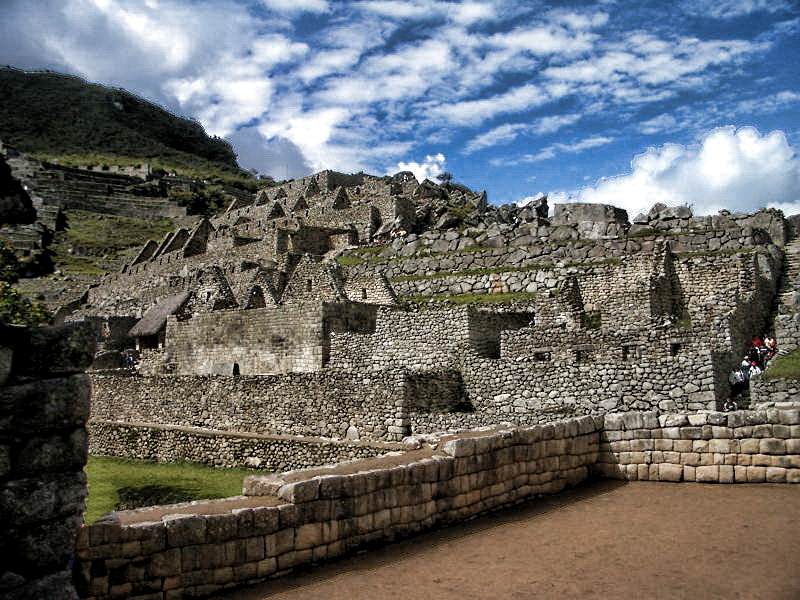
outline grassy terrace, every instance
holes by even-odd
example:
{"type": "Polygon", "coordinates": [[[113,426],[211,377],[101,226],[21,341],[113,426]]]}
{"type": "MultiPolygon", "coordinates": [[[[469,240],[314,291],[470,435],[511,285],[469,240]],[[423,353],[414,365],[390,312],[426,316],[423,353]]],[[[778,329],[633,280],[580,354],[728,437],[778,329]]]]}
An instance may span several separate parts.
{"type": "Polygon", "coordinates": [[[217,469],[194,463],[174,463],[162,464],[145,461],[129,460],[100,456],[90,456],[85,471],[87,475],[89,491],[85,516],[86,523],[91,524],[108,512],[119,509],[234,496],[242,494],[243,477],[260,472],[246,469],[217,469]]]}
{"type": "MultiPolygon", "coordinates": [[[[546,270],[550,271],[556,268],[554,263],[542,263],[518,267],[510,266],[469,269],[457,271],[444,271],[428,275],[400,275],[389,278],[389,282],[396,282],[432,280],[454,277],[475,276],[519,272],[519,273],[533,271],[546,270]]],[[[620,259],[614,258],[595,261],[565,263],[563,267],[593,267],[619,264],[620,259]]]]}
{"type": "Polygon", "coordinates": [[[768,370],[764,372],[763,379],[777,379],[781,378],[800,379],[800,350],[795,350],[789,354],[776,358],[768,370]]]}
{"type": "Polygon", "coordinates": [[[80,210],[66,210],[65,214],[67,228],[57,233],[52,247],[55,253],[54,260],[56,268],[67,274],[101,275],[105,273],[104,263],[117,258],[122,254],[137,250],[149,239],[161,240],[166,233],[175,230],[175,224],[171,219],[148,220],[104,214],[80,210]]]}
{"type": "Polygon", "coordinates": [[[423,305],[432,302],[437,302],[446,303],[454,305],[477,304],[493,304],[529,301],[542,295],[538,292],[510,292],[508,293],[470,293],[451,295],[443,294],[416,296],[403,296],[399,299],[412,304],[423,305]]]}

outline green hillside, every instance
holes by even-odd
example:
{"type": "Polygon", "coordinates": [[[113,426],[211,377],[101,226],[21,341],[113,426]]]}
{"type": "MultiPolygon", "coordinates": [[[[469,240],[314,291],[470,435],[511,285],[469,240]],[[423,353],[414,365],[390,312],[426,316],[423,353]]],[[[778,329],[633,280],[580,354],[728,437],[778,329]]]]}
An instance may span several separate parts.
{"type": "Polygon", "coordinates": [[[245,187],[255,187],[255,180],[237,166],[235,153],[227,142],[219,138],[208,136],[200,124],[192,120],[179,117],[152,103],[123,90],[90,83],[78,77],[50,72],[25,72],[4,66],[0,71],[0,140],[38,158],[68,165],[83,164],[137,164],[149,161],[153,166],[175,170],[190,176],[212,177],[245,187]]]}

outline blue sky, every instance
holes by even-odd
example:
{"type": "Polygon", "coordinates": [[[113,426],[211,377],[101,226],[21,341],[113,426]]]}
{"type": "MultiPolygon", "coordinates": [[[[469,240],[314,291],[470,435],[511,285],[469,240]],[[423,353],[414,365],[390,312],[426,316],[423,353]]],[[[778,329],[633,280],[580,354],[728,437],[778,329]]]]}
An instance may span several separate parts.
{"type": "Polygon", "coordinates": [[[697,213],[779,206],[788,214],[800,212],[800,5],[797,0],[618,0],[547,2],[408,0],[1,0],[0,5],[0,63],[27,69],[52,69],[80,75],[91,81],[123,87],[202,123],[208,132],[231,139],[242,165],[279,178],[296,177],[326,168],[384,174],[410,169],[420,178],[446,171],[475,190],[486,189],[492,202],[499,204],[547,193],[553,202],[572,200],[606,202],[638,213],[656,202],[693,204],[697,213]]]}

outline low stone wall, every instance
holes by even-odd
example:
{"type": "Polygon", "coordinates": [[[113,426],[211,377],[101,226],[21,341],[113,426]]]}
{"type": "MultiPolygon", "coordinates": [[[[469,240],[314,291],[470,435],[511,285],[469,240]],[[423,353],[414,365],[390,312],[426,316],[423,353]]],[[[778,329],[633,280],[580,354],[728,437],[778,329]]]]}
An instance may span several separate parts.
{"type": "Polygon", "coordinates": [[[712,483],[748,483],[759,482],[782,483],[800,483],[800,409],[771,409],[750,411],[665,415],[646,413],[607,414],[604,419],[600,457],[594,468],[603,476],[631,480],[672,481],[692,481],[712,483]]]}
{"type": "Polygon", "coordinates": [[[94,384],[91,420],[149,423],[162,425],[223,430],[236,433],[270,433],[343,438],[348,435],[386,441],[399,441],[408,431],[395,423],[404,417],[404,373],[400,371],[364,375],[335,371],[314,373],[293,373],[279,376],[237,377],[211,376],[131,377],[98,374],[91,376],[94,384]]]}
{"type": "Polygon", "coordinates": [[[403,445],[393,444],[344,442],[297,436],[274,436],[251,434],[234,434],[230,432],[173,427],[146,424],[124,423],[94,420],[89,423],[89,450],[91,455],[105,455],[162,462],[187,461],[202,463],[222,468],[237,467],[250,467],[273,471],[297,469],[361,458],[374,457],[391,450],[403,449],[403,445]]]}
{"type": "Polygon", "coordinates": [[[90,364],[94,348],[93,334],[90,327],[68,326],[29,329],[0,325],[0,555],[3,559],[0,575],[0,599],[17,600],[48,598],[56,600],[76,598],[69,567],[77,532],[82,522],[86,485],[83,469],[87,456],[85,423],[89,410],[89,378],[79,373],[90,364]]]}
{"type": "Polygon", "coordinates": [[[749,381],[750,393],[750,401],[751,405],[757,405],[763,403],[780,403],[796,401],[800,398],[800,379],[780,378],[770,379],[763,376],[753,376],[749,381]]]}
{"type": "Polygon", "coordinates": [[[287,573],[295,567],[332,559],[370,544],[385,542],[546,494],[553,494],[582,481],[594,472],[615,478],[733,483],[738,482],[800,482],[800,407],[783,409],[657,416],[648,412],[586,417],[528,427],[474,431],[441,439],[435,451],[409,453],[402,459],[391,457],[314,470],[289,472],[274,476],[245,478],[248,507],[242,507],[244,499],[230,499],[225,512],[217,504],[214,515],[203,515],[191,505],[162,506],[155,517],[150,509],[128,512],[83,529],[77,543],[77,584],[83,597],[95,600],[138,596],[156,599],[198,597],[287,573]]]}

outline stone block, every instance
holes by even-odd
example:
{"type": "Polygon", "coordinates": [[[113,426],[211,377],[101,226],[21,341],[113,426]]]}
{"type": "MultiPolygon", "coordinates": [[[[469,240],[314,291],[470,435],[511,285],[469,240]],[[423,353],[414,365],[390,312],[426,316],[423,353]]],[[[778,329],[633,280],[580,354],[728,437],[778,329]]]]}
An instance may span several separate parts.
{"type": "Polygon", "coordinates": [[[786,480],[786,469],[781,467],[767,467],[765,476],[767,483],[784,483],[786,480]]]}
{"type": "Polygon", "coordinates": [[[678,464],[663,463],[658,465],[658,480],[663,481],[672,481],[674,482],[681,481],[683,474],[683,467],[678,464]]]}
{"type": "Polygon", "coordinates": [[[724,439],[713,439],[708,441],[708,451],[716,453],[726,453],[737,452],[738,443],[734,440],[724,439]]]}
{"type": "Polygon", "coordinates": [[[51,520],[59,516],[70,516],[82,512],[86,493],[84,473],[82,472],[59,474],[44,474],[39,477],[13,480],[0,484],[0,522],[14,523],[18,526],[51,520]]]}
{"type": "Polygon", "coordinates": [[[757,438],[769,438],[773,437],[772,426],[771,424],[758,424],[753,427],[752,433],[752,437],[757,438]]]}
{"type": "Polygon", "coordinates": [[[786,470],[786,482],[795,484],[800,483],[800,468],[790,468],[786,470]]]}
{"type": "Polygon", "coordinates": [[[759,440],[759,452],[762,454],[786,454],[786,443],[784,439],[770,438],[763,438],[759,440]]]}
{"type": "Polygon", "coordinates": [[[279,510],[275,507],[256,507],[252,509],[253,521],[253,525],[251,533],[255,535],[264,535],[273,533],[278,530],[279,522],[279,510]]]}
{"type": "Polygon", "coordinates": [[[696,467],[689,465],[684,465],[683,470],[683,481],[691,482],[696,481],[696,467]]]}
{"type": "Polygon", "coordinates": [[[785,425],[800,425],[800,409],[785,409],[779,411],[779,423],[785,425]]]}
{"type": "Polygon", "coordinates": [[[696,469],[696,481],[702,483],[719,483],[719,465],[708,465],[706,466],[698,466],[696,469]]]}
{"type": "Polygon", "coordinates": [[[207,526],[205,517],[194,515],[185,515],[177,514],[175,515],[168,515],[162,518],[165,525],[168,546],[173,547],[182,547],[197,544],[202,544],[206,542],[207,530],[207,526]]]}
{"type": "Polygon", "coordinates": [[[751,483],[755,483],[764,482],[766,478],[766,467],[760,466],[746,466],[747,472],[747,481],[751,483]]]}
{"type": "Polygon", "coordinates": [[[277,496],[278,489],[286,483],[278,476],[270,475],[268,476],[245,476],[243,483],[243,494],[247,496],[277,496]]]}
{"type": "Polygon", "coordinates": [[[474,438],[459,438],[455,439],[449,440],[442,444],[442,451],[449,456],[458,457],[470,456],[476,453],[476,443],[474,438]]]}
{"type": "Polygon", "coordinates": [[[0,413],[11,415],[7,428],[19,435],[29,433],[40,436],[44,431],[84,427],[89,414],[90,379],[85,375],[73,375],[73,376],[33,381],[28,383],[0,389],[0,413]]]}
{"type": "Polygon", "coordinates": [[[300,526],[296,529],[295,536],[295,542],[294,546],[296,550],[303,550],[317,546],[322,544],[322,523],[314,523],[300,526]]]}
{"type": "Polygon", "coordinates": [[[280,487],[277,494],[278,497],[289,502],[296,503],[309,502],[317,499],[319,495],[320,480],[317,478],[311,478],[311,479],[288,483],[280,487]]]}
{"type": "Polygon", "coordinates": [[[81,322],[45,327],[19,328],[5,328],[1,337],[10,341],[15,350],[11,377],[27,376],[42,378],[48,376],[80,373],[90,366],[95,352],[95,335],[92,323],[81,322]]]}
{"type": "Polygon", "coordinates": [[[148,577],[162,577],[175,576],[181,573],[181,548],[174,548],[166,551],[151,554],[149,562],[146,571],[148,577]]]}
{"type": "Polygon", "coordinates": [[[730,465],[719,465],[719,483],[734,483],[735,479],[734,474],[734,467],[730,465]]]}

